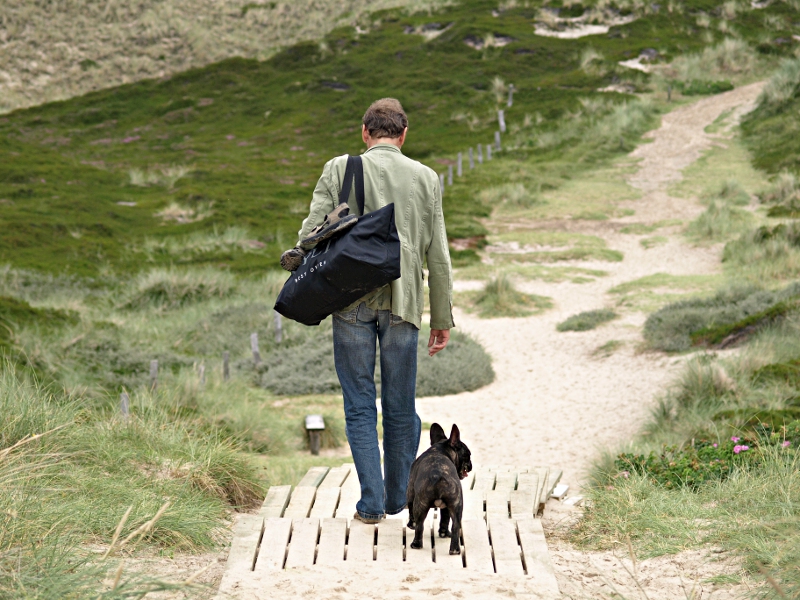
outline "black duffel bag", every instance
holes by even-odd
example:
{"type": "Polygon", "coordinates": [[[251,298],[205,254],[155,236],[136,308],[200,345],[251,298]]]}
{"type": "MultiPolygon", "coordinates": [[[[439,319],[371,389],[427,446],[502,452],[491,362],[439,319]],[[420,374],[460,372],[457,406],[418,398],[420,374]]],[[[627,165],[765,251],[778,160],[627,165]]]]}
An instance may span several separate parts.
{"type": "Polygon", "coordinates": [[[394,203],[364,215],[364,189],[363,166],[360,157],[349,156],[338,204],[347,203],[352,183],[355,178],[355,193],[360,215],[356,224],[335,237],[324,241],[308,252],[299,268],[291,274],[281,290],[274,307],[281,315],[306,325],[317,325],[335,311],[343,309],[371,291],[381,287],[400,277],[400,241],[394,218],[394,203]]]}

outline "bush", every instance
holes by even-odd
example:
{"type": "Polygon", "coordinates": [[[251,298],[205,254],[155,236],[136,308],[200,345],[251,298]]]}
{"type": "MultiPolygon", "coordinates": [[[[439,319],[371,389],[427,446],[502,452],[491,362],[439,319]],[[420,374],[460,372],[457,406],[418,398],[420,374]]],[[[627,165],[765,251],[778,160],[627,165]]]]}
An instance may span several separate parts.
{"type": "Polygon", "coordinates": [[[613,320],[618,316],[613,310],[607,309],[587,311],[572,316],[556,326],[558,331],[584,331],[591,330],[603,323],[613,320]]]}
{"type": "MultiPolygon", "coordinates": [[[[277,347],[264,356],[256,376],[257,384],[277,395],[340,394],[341,390],[334,365],[332,328],[328,322],[324,322],[318,334],[307,338],[304,342],[289,348],[277,347]],[[302,376],[298,376],[298,367],[302,365],[302,376]]],[[[427,349],[429,330],[423,328],[419,333],[417,381],[416,397],[446,395],[475,390],[492,382],[495,378],[490,357],[481,346],[468,335],[454,330],[447,348],[433,358],[429,357],[427,349]]],[[[376,358],[376,387],[380,394],[380,356],[379,351],[376,358]]],[[[248,360],[244,368],[252,368],[248,360]]]]}
{"type": "Polygon", "coordinates": [[[777,176],[772,185],[762,193],[761,198],[762,202],[774,205],[768,210],[768,216],[773,217],[800,217],[800,181],[794,174],[787,171],[783,171],[777,176]]]}
{"type": "Polygon", "coordinates": [[[789,223],[771,227],[764,226],[742,234],[738,239],[727,243],[723,252],[722,261],[739,277],[759,282],[766,281],[792,279],[800,275],[800,223],[789,223]]]}
{"type": "Polygon", "coordinates": [[[687,96],[698,95],[705,95],[716,94],[732,90],[734,87],[729,80],[711,81],[693,80],[686,82],[676,82],[676,87],[680,90],[682,94],[687,96]]]}
{"type": "Polygon", "coordinates": [[[764,88],[759,100],[760,104],[774,110],[778,109],[795,97],[800,86],[800,58],[782,60],[779,68],[774,73],[764,88]]]}
{"type": "Polygon", "coordinates": [[[686,300],[671,304],[650,315],[644,325],[644,338],[651,348],[666,351],[681,351],[700,344],[715,344],[747,328],[755,328],[781,317],[796,309],[800,291],[800,284],[794,284],[779,292],[761,291],[751,287],[740,287],[721,291],[711,298],[686,300]]]}
{"type": "Polygon", "coordinates": [[[706,47],[701,53],[678,57],[673,62],[666,70],[667,75],[682,82],[703,82],[714,82],[720,84],[732,75],[744,75],[753,72],[757,65],[757,55],[746,41],[727,38],[714,47],[706,47]]]}
{"type": "Polygon", "coordinates": [[[127,308],[142,309],[147,308],[172,309],[202,300],[227,297],[235,289],[235,278],[230,273],[209,268],[185,270],[158,268],[139,274],[131,284],[132,290],[126,295],[122,305],[127,308]]]}

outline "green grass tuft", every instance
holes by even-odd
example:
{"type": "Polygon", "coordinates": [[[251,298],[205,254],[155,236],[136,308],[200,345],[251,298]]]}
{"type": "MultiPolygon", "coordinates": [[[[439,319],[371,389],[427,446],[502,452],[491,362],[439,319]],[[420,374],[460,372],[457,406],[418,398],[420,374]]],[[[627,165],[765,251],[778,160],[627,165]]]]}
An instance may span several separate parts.
{"type": "Polygon", "coordinates": [[[609,309],[602,309],[598,310],[586,311],[572,316],[557,325],[556,329],[559,331],[586,331],[594,329],[602,324],[617,318],[617,313],[609,309]]]}
{"type": "Polygon", "coordinates": [[[467,296],[471,304],[471,309],[476,311],[482,318],[515,317],[527,316],[540,313],[547,309],[552,307],[552,301],[548,298],[524,293],[517,290],[506,273],[500,273],[487,282],[482,291],[468,294],[467,296]]]}

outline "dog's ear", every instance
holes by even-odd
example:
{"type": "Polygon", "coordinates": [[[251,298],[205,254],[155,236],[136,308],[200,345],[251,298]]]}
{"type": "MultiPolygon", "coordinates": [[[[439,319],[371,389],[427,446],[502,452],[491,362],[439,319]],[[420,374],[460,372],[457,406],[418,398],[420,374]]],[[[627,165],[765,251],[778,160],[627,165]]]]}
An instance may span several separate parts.
{"type": "Polygon", "coordinates": [[[438,443],[447,439],[447,437],[441,425],[437,423],[432,423],[430,430],[430,440],[432,446],[438,443]]]}
{"type": "Polygon", "coordinates": [[[451,446],[455,447],[460,441],[460,432],[457,425],[453,424],[450,435],[449,442],[451,446]]]}

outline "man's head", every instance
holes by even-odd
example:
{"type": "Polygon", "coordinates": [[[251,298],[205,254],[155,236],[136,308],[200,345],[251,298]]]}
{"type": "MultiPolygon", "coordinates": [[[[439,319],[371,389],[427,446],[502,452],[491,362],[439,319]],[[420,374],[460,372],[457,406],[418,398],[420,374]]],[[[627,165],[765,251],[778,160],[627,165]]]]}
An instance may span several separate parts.
{"type": "Polygon", "coordinates": [[[408,127],[408,119],[399,101],[392,98],[385,98],[376,101],[367,109],[362,121],[362,139],[370,148],[377,143],[391,143],[402,148],[408,127]]]}

